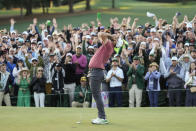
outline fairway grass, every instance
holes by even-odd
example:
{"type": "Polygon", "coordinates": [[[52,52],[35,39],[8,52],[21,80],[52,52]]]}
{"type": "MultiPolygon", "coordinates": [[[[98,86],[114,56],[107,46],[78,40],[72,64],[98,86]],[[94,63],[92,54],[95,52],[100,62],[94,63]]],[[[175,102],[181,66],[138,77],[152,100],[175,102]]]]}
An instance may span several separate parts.
{"type": "MultiPolygon", "coordinates": [[[[179,16],[179,22],[183,21],[184,15],[188,15],[188,16],[190,20],[195,16],[196,2],[193,2],[186,5],[182,5],[181,3],[163,3],[143,2],[132,0],[116,0],[116,9],[112,10],[102,10],[101,13],[101,21],[104,26],[109,26],[110,24],[110,18],[113,17],[118,17],[120,22],[124,17],[126,17],[130,16],[132,18],[131,23],[132,23],[134,18],[138,17],[139,19],[137,25],[142,24],[143,26],[146,22],[150,22],[153,26],[155,24],[154,23],[153,19],[146,16],[146,12],[148,11],[156,14],[158,18],[161,18],[166,19],[171,25],[173,17],[176,13],[177,12],[181,12],[182,16],[179,16]]],[[[73,26],[81,26],[82,23],[86,23],[90,24],[90,21],[95,21],[97,16],[95,11],[89,12],[85,14],[81,14],[80,11],[85,9],[85,2],[80,2],[74,5],[75,11],[74,15],[69,15],[65,14],[65,17],[64,15],[56,17],[58,24],[59,29],[62,29],[64,25],[73,24],[73,26]]],[[[92,10],[103,9],[110,9],[111,7],[111,0],[92,0],[91,3],[92,10]]],[[[27,20],[23,16],[21,21],[16,22],[15,27],[15,29],[19,31],[20,32],[25,31],[31,22],[32,24],[32,20],[27,20]]],[[[55,7],[50,9],[51,13],[56,13],[63,12],[63,9],[66,13],[67,12],[68,8],[67,6],[64,6],[60,7],[55,7]]],[[[10,25],[8,20],[6,24],[4,22],[4,24],[0,22],[0,29],[2,29],[7,28],[5,29],[9,30],[10,25]]],[[[41,23],[45,23],[47,19],[45,18],[39,18],[38,21],[38,25],[41,23]]],[[[9,12],[5,13],[7,12],[0,11],[0,17],[2,13],[3,14],[9,15],[9,12]]],[[[41,9],[37,9],[33,12],[37,13],[41,12],[41,9]]],[[[51,20],[53,16],[48,15],[48,18],[49,16],[51,20]]],[[[33,15],[32,18],[33,20],[33,15]]]]}
{"type": "Polygon", "coordinates": [[[110,124],[106,125],[91,125],[91,119],[96,118],[97,110],[90,108],[29,108],[5,107],[0,107],[0,131],[195,131],[196,113],[196,108],[107,108],[106,111],[110,124]],[[81,124],[75,124],[80,120],[81,124]]]}

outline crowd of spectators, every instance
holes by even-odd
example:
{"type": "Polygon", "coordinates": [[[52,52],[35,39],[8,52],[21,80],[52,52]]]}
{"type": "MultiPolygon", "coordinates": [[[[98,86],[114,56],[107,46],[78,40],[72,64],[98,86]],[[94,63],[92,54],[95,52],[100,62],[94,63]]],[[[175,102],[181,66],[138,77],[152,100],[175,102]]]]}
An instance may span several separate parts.
{"type": "Polygon", "coordinates": [[[127,101],[129,107],[151,106],[152,107],[162,106],[160,102],[161,96],[166,103],[166,106],[196,106],[196,60],[196,15],[192,20],[188,20],[188,16],[184,16],[183,22],[179,22],[177,15],[173,17],[172,24],[166,20],[153,16],[154,23],[146,23],[143,25],[138,25],[139,18],[134,18],[131,25],[131,17],[125,18],[121,21],[116,17],[110,19],[110,26],[106,27],[98,20],[89,22],[91,24],[82,23],[80,27],[74,27],[71,25],[64,26],[62,30],[58,28],[57,20],[54,17],[52,21],[48,20],[45,23],[38,25],[37,18],[34,18],[32,24],[23,32],[19,32],[14,28],[15,22],[14,18],[10,20],[10,31],[4,29],[0,31],[0,105],[15,106],[27,106],[45,107],[43,106],[62,107],[66,106],[71,107],[96,107],[95,103],[92,97],[88,81],[88,64],[91,58],[102,44],[98,37],[100,32],[103,32],[117,35],[118,39],[113,55],[109,61],[105,65],[105,79],[100,87],[105,107],[123,107],[123,103],[127,101]],[[123,97],[126,92],[129,97],[123,97]]]}

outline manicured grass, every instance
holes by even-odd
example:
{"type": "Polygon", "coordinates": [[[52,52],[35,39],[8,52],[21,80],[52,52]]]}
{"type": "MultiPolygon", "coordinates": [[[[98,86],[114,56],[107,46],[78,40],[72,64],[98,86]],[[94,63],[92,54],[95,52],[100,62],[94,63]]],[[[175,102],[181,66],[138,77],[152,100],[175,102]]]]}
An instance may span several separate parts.
{"type": "MultiPolygon", "coordinates": [[[[101,12],[103,25],[109,26],[109,21],[111,17],[118,17],[120,21],[124,17],[126,17],[131,16],[132,20],[131,22],[132,24],[134,18],[137,17],[139,18],[138,24],[144,24],[145,22],[149,22],[154,25],[152,18],[148,18],[146,15],[147,10],[148,11],[154,13],[159,17],[157,18],[162,18],[168,20],[169,23],[171,23],[172,19],[176,12],[181,12],[182,15],[179,17],[179,21],[183,20],[184,15],[188,15],[188,17],[192,19],[193,18],[195,14],[196,2],[193,2],[186,5],[182,5],[181,3],[160,3],[144,2],[140,2],[133,0],[116,0],[116,10],[104,11],[104,10],[101,12]]],[[[80,10],[84,10],[85,6],[85,2],[81,2],[74,5],[76,12],[73,16],[59,16],[57,19],[58,24],[60,29],[61,28],[65,25],[72,24],[75,26],[80,26],[82,22],[89,23],[93,20],[95,21],[96,19],[96,13],[91,12],[89,13],[84,14],[80,14],[80,10]]],[[[111,8],[111,0],[92,0],[91,5],[92,5],[92,9],[107,9],[111,8]]],[[[25,30],[32,21],[27,21],[23,22],[17,22],[15,26],[16,28],[14,29],[21,31],[25,30]]],[[[65,13],[68,9],[67,5],[61,7],[56,7],[49,10],[52,12],[60,12],[65,11],[65,13]]],[[[5,24],[7,25],[2,25],[1,24],[0,29],[5,28],[9,29],[9,24],[5,24]]],[[[39,23],[42,23],[46,21],[46,19],[39,19],[39,23]]],[[[37,12],[41,12],[41,8],[34,11],[37,12]]]]}
{"type": "Polygon", "coordinates": [[[106,125],[92,125],[90,122],[91,119],[96,117],[97,110],[89,108],[88,109],[80,108],[42,108],[44,109],[36,108],[27,108],[5,107],[0,107],[0,126],[2,131],[45,131],[43,130],[52,131],[101,131],[99,130],[106,131],[186,131],[195,131],[196,108],[107,108],[106,110],[110,124],[106,125]],[[75,124],[80,120],[81,124],[75,124]]]}

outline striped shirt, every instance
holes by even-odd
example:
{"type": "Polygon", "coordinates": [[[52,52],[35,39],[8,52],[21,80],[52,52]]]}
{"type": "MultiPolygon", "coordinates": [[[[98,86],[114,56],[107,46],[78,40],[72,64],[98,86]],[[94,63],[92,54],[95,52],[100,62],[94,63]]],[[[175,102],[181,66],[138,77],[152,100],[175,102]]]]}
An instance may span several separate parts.
{"type": "Polygon", "coordinates": [[[106,44],[102,45],[96,52],[91,59],[89,63],[89,68],[96,68],[105,69],[104,65],[108,60],[111,56],[114,50],[114,46],[112,42],[109,40],[106,44]]]}

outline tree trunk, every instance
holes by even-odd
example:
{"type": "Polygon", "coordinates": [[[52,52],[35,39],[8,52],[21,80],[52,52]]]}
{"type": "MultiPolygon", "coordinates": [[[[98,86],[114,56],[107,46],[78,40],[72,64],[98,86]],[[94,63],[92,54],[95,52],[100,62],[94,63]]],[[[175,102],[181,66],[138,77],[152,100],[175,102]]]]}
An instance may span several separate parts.
{"type": "Polygon", "coordinates": [[[45,2],[46,1],[42,0],[40,2],[40,7],[42,7],[42,14],[43,14],[47,13],[45,11],[45,2]]]}
{"type": "Polygon", "coordinates": [[[54,7],[53,6],[53,0],[50,0],[50,8],[54,7]]]}
{"type": "Polygon", "coordinates": [[[27,3],[24,5],[26,9],[26,14],[25,15],[27,16],[32,15],[32,0],[27,0],[27,3]]]}
{"type": "Polygon", "coordinates": [[[49,12],[49,8],[47,6],[46,11],[47,15],[49,12]]]}
{"type": "Polygon", "coordinates": [[[20,16],[23,16],[23,14],[24,2],[21,0],[16,1],[18,2],[17,5],[19,6],[20,10],[20,16]]]}
{"type": "Polygon", "coordinates": [[[185,5],[186,4],[188,0],[182,0],[182,4],[185,5]]]}
{"type": "Polygon", "coordinates": [[[42,5],[42,10],[43,12],[41,13],[45,14],[46,12],[45,11],[45,7],[46,6],[42,5]]]}
{"type": "Polygon", "coordinates": [[[86,10],[90,10],[91,9],[90,4],[90,0],[86,0],[86,10]]]}
{"type": "Polygon", "coordinates": [[[21,0],[20,2],[20,16],[23,16],[23,10],[24,4],[21,0]]]}
{"type": "Polygon", "coordinates": [[[73,13],[74,12],[73,7],[73,1],[75,0],[68,0],[69,9],[69,13],[73,13]]]}
{"type": "Polygon", "coordinates": [[[186,1],[184,0],[182,0],[182,4],[185,5],[186,3],[186,1]]]}
{"type": "Polygon", "coordinates": [[[115,0],[112,0],[112,8],[115,8],[115,0]]]}

